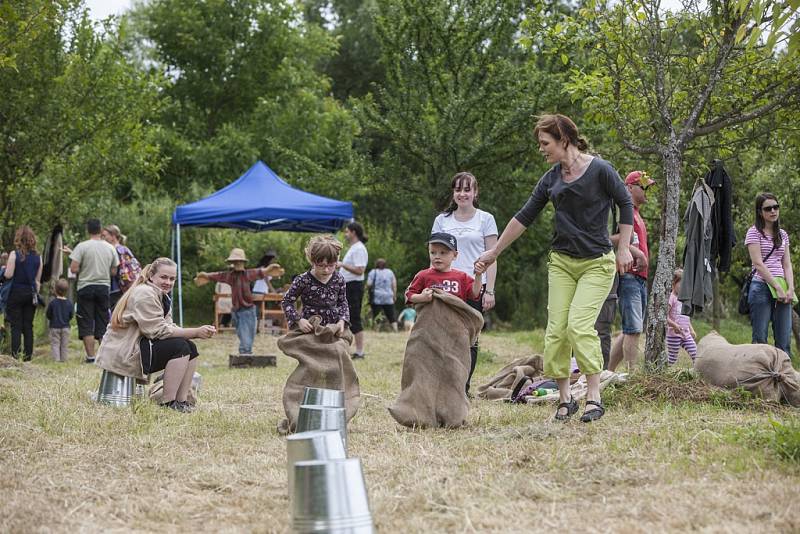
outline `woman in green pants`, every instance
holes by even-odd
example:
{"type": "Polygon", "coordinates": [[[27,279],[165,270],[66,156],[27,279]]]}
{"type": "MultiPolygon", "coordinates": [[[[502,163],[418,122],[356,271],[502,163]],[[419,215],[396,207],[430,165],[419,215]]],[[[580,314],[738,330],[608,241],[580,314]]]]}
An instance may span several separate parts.
{"type": "Polygon", "coordinates": [[[594,324],[613,283],[615,270],[622,273],[631,268],[632,256],[628,249],[633,223],[633,207],[630,195],[615,169],[608,162],[587,153],[588,144],[579,134],[576,125],[566,115],[543,115],[537,123],[534,132],[540,151],[553,166],[538,182],[529,200],[507,225],[495,246],[482,254],[475,263],[475,272],[483,272],[496,260],[500,253],[523,233],[550,200],[555,207],[554,233],[548,263],[548,320],[545,337],[544,373],[558,382],[560,393],[560,403],[555,416],[557,420],[566,420],[578,410],[577,402],[571,397],[569,388],[570,360],[573,353],[581,370],[586,375],[588,388],[586,406],[580,421],[587,422],[601,418],[605,410],[600,398],[600,374],[603,364],[601,348],[594,324]],[[615,256],[608,233],[607,222],[612,202],[618,206],[620,213],[620,243],[615,256]]]}

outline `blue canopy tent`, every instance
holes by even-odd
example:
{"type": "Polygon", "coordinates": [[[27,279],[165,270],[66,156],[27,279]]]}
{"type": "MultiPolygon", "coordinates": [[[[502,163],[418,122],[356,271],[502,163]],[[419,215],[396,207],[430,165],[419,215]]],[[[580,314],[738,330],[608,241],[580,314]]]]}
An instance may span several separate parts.
{"type": "Polygon", "coordinates": [[[353,207],[351,202],[335,200],[293,188],[279,177],[262,161],[258,161],[239,178],[229,185],[198,201],[177,207],[172,215],[174,256],[178,265],[178,277],[179,325],[183,324],[182,304],[181,241],[181,227],[193,226],[230,228],[256,231],[273,230],[304,232],[334,232],[353,219],[353,207]]]}

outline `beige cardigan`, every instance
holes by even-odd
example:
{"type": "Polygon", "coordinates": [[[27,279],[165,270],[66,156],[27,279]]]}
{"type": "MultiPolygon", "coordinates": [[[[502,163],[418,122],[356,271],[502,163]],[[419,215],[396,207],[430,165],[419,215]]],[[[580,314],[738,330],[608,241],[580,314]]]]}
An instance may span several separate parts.
{"type": "Polygon", "coordinates": [[[98,351],[95,364],[108,371],[124,376],[145,380],[141,360],[139,341],[142,336],[152,339],[162,339],[173,337],[176,327],[172,320],[171,312],[165,316],[161,300],[162,292],[159,288],[149,282],[132,288],[122,318],[123,328],[114,328],[109,324],[98,351]]]}

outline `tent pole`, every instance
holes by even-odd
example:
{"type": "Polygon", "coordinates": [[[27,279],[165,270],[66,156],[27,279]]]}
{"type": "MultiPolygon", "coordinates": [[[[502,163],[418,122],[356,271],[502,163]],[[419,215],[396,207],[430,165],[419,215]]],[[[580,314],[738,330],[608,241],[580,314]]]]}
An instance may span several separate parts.
{"type": "Polygon", "coordinates": [[[179,326],[183,328],[183,317],[182,294],[182,281],[181,258],[181,243],[180,224],[176,224],[176,254],[178,269],[177,273],[178,295],[178,310],[179,326]]]}

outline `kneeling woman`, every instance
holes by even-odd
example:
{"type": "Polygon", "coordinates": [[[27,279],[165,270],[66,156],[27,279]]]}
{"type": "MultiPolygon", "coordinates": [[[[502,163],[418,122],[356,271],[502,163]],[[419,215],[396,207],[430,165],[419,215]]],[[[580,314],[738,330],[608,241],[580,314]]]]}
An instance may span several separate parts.
{"type": "Polygon", "coordinates": [[[168,258],[158,258],[144,268],[132,287],[122,297],[114,309],[111,319],[111,326],[103,338],[97,357],[96,364],[106,370],[120,375],[143,379],[151,373],[164,370],[162,405],[182,412],[191,411],[186,400],[196,366],[197,349],[191,338],[211,338],[216,332],[214,326],[206,325],[196,328],[180,328],[172,322],[170,293],[176,280],[176,264],[168,258]]]}

